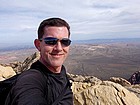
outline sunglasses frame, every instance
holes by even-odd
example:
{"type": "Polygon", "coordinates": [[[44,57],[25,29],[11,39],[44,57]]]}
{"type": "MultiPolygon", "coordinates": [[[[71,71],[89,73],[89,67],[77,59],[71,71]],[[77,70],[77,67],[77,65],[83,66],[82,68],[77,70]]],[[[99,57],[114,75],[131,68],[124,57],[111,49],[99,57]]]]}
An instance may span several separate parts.
{"type": "Polygon", "coordinates": [[[57,44],[58,42],[59,41],[60,41],[62,45],[67,47],[68,46],[71,44],[71,40],[68,38],[64,38],[60,40],[60,39],[52,37],[48,37],[39,39],[40,41],[44,40],[45,44],[49,45],[53,45],[53,46],[57,44]]]}

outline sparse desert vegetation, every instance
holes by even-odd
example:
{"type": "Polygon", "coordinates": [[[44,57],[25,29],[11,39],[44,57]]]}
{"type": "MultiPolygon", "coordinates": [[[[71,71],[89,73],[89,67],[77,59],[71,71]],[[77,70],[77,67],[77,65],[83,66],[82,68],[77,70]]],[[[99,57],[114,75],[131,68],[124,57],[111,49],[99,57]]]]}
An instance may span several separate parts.
{"type": "Polygon", "coordinates": [[[128,43],[130,44],[124,43],[115,43],[111,44],[102,44],[96,45],[92,44],[82,45],[75,45],[71,47],[71,50],[70,55],[67,60],[66,65],[69,70],[70,73],[86,75],[93,75],[98,77],[99,78],[103,79],[107,79],[112,76],[121,77],[128,79],[134,72],[139,70],[140,68],[140,44],[136,43],[128,43]]]}
{"type": "MultiPolygon", "coordinates": [[[[121,77],[127,79],[135,72],[139,70],[140,70],[140,43],[113,43],[111,44],[73,44],[70,49],[70,53],[68,58],[65,63],[66,68],[67,68],[69,73],[87,75],[92,75],[104,80],[108,79],[113,76],[116,77],[121,77]]],[[[34,48],[32,49],[26,49],[18,50],[14,51],[0,52],[0,63],[2,64],[19,61],[20,62],[21,62],[36,51],[38,51],[34,48]]]]}

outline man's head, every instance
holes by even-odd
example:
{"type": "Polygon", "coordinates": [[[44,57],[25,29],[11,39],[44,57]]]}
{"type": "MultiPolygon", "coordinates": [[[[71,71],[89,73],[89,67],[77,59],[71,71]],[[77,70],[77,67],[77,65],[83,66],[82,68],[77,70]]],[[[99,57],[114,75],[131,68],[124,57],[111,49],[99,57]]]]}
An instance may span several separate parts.
{"type": "Polygon", "coordinates": [[[61,67],[67,56],[69,52],[69,46],[71,42],[69,38],[70,36],[70,27],[68,23],[64,20],[59,18],[49,18],[51,19],[47,19],[43,21],[42,21],[38,29],[38,40],[37,38],[34,42],[36,47],[40,52],[40,62],[42,62],[49,70],[53,72],[58,73],[61,71],[61,67]]]}
{"type": "Polygon", "coordinates": [[[41,22],[41,23],[38,29],[38,39],[41,39],[43,37],[44,33],[44,28],[47,27],[55,26],[58,27],[66,27],[68,30],[69,36],[70,38],[70,27],[68,23],[64,20],[60,18],[50,18],[48,19],[47,19],[41,22]]]}

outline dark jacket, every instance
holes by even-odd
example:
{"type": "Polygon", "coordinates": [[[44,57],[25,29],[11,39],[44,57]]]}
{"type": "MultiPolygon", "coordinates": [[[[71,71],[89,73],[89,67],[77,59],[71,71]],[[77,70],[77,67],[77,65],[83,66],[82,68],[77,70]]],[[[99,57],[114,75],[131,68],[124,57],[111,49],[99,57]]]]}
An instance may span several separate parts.
{"type": "Polygon", "coordinates": [[[51,105],[57,98],[60,94],[65,86],[67,85],[67,89],[64,95],[60,101],[59,101],[58,105],[73,105],[73,95],[69,85],[66,84],[69,83],[69,82],[66,76],[66,71],[63,65],[62,68],[61,73],[53,73],[46,68],[41,62],[37,61],[32,65],[30,70],[23,72],[18,78],[16,83],[11,90],[8,97],[7,96],[6,104],[4,105],[51,105]]]}

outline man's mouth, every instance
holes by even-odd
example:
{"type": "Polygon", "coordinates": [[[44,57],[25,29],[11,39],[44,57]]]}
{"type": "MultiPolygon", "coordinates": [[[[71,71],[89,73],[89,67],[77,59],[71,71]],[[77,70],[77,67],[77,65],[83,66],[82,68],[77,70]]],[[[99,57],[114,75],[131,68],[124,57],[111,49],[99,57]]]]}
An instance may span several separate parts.
{"type": "Polygon", "coordinates": [[[55,57],[60,57],[64,55],[62,54],[57,54],[51,53],[51,55],[55,57]]]}

